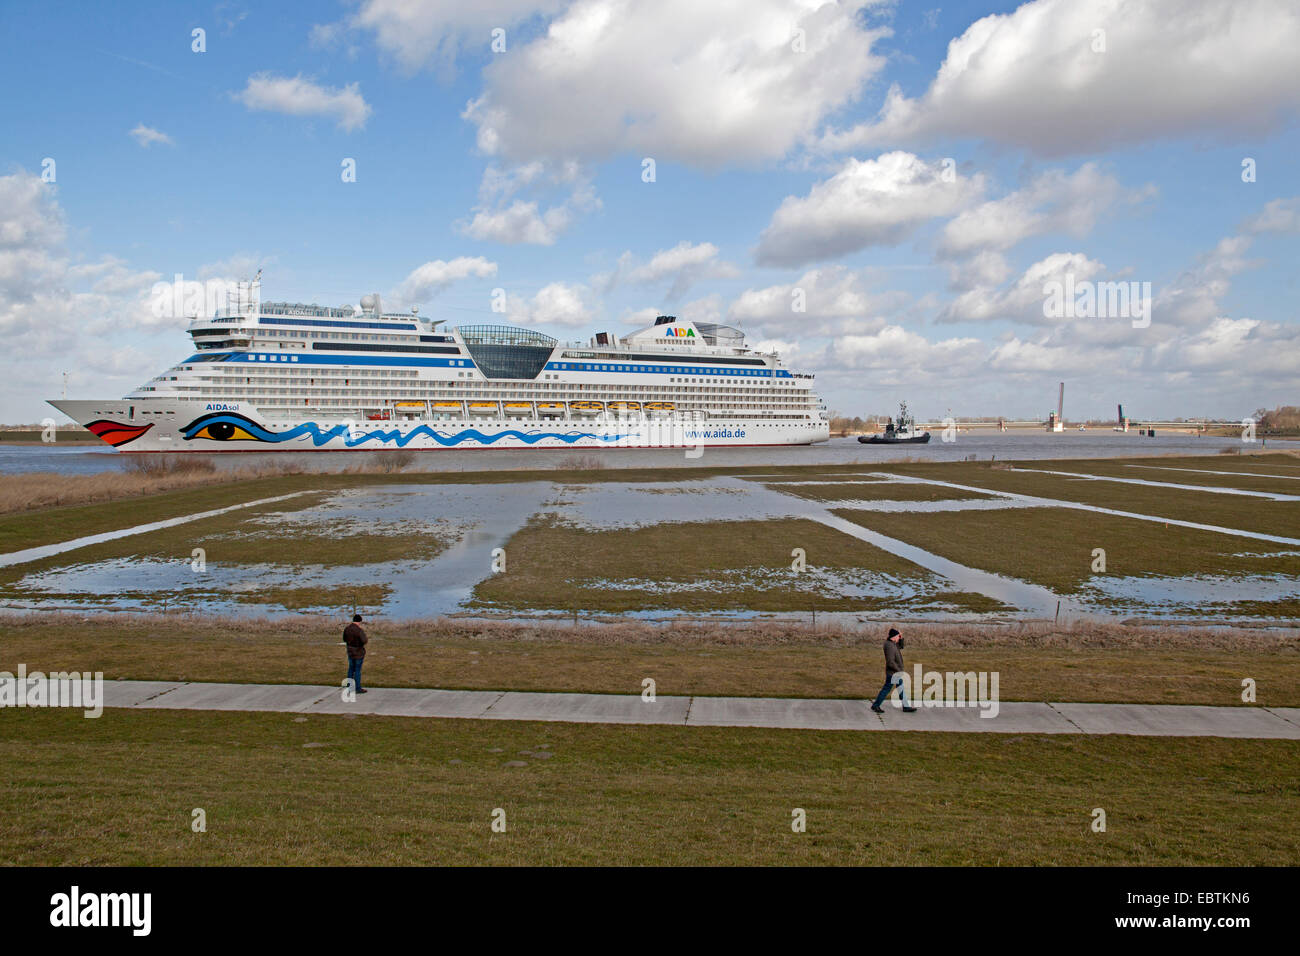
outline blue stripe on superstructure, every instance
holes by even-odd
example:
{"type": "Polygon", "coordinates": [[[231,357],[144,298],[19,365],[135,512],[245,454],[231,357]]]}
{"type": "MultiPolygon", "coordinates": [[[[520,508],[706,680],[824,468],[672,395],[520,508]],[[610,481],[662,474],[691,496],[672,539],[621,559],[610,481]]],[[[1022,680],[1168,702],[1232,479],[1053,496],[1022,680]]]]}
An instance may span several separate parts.
{"type": "MultiPolygon", "coordinates": [[[[317,365],[352,365],[363,366],[476,368],[470,359],[423,358],[397,354],[325,355],[317,353],[261,352],[234,352],[219,360],[264,365],[278,364],[317,365]]],[[[659,365],[616,366],[608,363],[552,362],[545,366],[546,371],[573,371],[644,375],[659,374],[761,378],[791,378],[793,374],[785,370],[659,365]]],[[[214,361],[212,354],[197,353],[179,364],[209,362],[214,361]]]]}
{"type": "Polygon", "coordinates": [[[629,374],[674,374],[735,376],[756,378],[773,377],[791,377],[791,373],[783,370],[759,369],[744,369],[725,367],[674,366],[637,364],[633,365],[621,365],[606,363],[589,363],[568,361],[563,363],[549,363],[544,369],[548,371],[590,371],[629,374]]]}
{"type": "Polygon", "coordinates": [[[413,331],[417,328],[414,324],[389,322],[382,323],[376,322],[365,322],[341,320],[313,319],[290,317],[270,317],[264,316],[259,318],[259,325],[297,325],[336,328],[349,328],[375,330],[398,330],[413,331]]]}
{"type": "MultiPolygon", "coordinates": [[[[428,358],[399,355],[369,354],[363,355],[326,355],[317,353],[252,352],[248,353],[233,353],[220,361],[246,363],[260,365],[282,365],[289,364],[301,366],[342,365],[472,368],[474,363],[467,359],[428,358]]],[[[199,363],[212,360],[200,352],[180,364],[199,363]]]]}

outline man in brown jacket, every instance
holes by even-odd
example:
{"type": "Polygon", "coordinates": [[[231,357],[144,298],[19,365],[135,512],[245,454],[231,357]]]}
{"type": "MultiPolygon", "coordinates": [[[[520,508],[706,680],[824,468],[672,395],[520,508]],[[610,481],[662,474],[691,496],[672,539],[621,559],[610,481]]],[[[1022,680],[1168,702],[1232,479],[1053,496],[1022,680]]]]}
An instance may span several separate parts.
{"type": "Polygon", "coordinates": [[[353,621],[344,629],[343,638],[346,645],[349,665],[347,678],[353,682],[353,687],[358,694],[367,693],[361,686],[361,670],[366,651],[365,647],[369,640],[361,625],[362,617],[358,614],[354,614],[353,621]]]}
{"type": "Polygon", "coordinates": [[[870,709],[878,714],[883,713],[881,705],[889,696],[896,685],[898,689],[903,711],[908,713],[915,712],[916,708],[909,703],[903,686],[903,677],[904,665],[901,652],[903,641],[901,634],[897,629],[891,628],[884,644],[884,652],[886,664],[885,675],[885,682],[870,709]]]}

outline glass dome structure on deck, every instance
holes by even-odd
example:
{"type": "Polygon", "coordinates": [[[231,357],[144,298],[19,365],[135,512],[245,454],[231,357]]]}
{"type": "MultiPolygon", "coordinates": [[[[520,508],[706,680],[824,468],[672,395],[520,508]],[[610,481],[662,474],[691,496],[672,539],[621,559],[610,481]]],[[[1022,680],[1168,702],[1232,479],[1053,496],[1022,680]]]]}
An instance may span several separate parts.
{"type": "Polygon", "coordinates": [[[459,326],[458,330],[476,365],[485,376],[491,379],[536,379],[558,344],[558,340],[535,331],[516,327],[492,325],[459,326]]]}

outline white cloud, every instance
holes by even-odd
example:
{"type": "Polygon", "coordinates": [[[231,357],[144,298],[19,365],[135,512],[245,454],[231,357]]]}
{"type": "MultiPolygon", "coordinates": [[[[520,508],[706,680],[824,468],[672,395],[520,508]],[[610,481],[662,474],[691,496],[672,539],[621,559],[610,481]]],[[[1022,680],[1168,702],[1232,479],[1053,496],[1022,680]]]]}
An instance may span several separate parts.
{"type": "Polygon", "coordinates": [[[291,78],[276,76],[267,71],[249,77],[245,89],[234,96],[249,109],[275,112],[298,116],[323,116],[335,119],[342,130],[349,132],[364,127],[372,110],[359,91],[358,84],[353,83],[341,88],[324,87],[300,75],[291,78]]]}
{"type": "Polygon", "coordinates": [[[888,325],[871,334],[852,334],[839,337],[825,354],[824,366],[836,369],[880,373],[878,380],[890,382],[915,381],[918,377],[955,376],[981,361],[985,352],[984,343],[974,338],[953,338],[933,342],[898,325],[888,325]]]}
{"type": "Polygon", "coordinates": [[[1300,231],[1300,197],[1270,200],[1258,214],[1248,219],[1242,226],[1242,231],[1253,234],[1274,233],[1292,234],[1300,231]]]}
{"type": "Polygon", "coordinates": [[[1006,320],[1036,324],[1058,324],[1059,320],[1045,318],[1043,308],[1046,297],[1042,287],[1049,282],[1065,282],[1066,275],[1072,275],[1075,283],[1091,280],[1105,272],[1105,266],[1081,253],[1055,253],[1029,266],[1016,282],[1005,288],[979,286],[959,295],[941,311],[938,317],[939,322],[1006,320]]]}
{"type": "MultiPolygon", "coordinates": [[[[885,62],[871,48],[889,30],[862,28],[859,15],[870,0],[711,0],[705,4],[694,0],[577,0],[551,21],[545,33],[491,60],[484,71],[485,89],[463,114],[477,127],[478,145],[484,152],[522,162],[538,158],[604,158],[619,152],[708,166],[778,159],[812,136],[830,112],[851,102],[885,62]],[[803,30],[803,53],[797,50],[796,30],[803,30]]],[[[416,30],[384,44],[402,56],[417,57],[413,40],[423,34],[416,30]]],[[[442,25],[449,18],[438,6],[442,25]]]]}
{"type": "Polygon", "coordinates": [[[496,276],[498,268],[497,264],[482,257],[458,257],[450,261],[434,260],[421,265],[410,273],[399,286],[397,297],[405,303],[417,303],[425,301],[455,282],[471,277],[484,278],[496,276]]]}
{"type": "Polygon", "coordinates": [[[521,243],[551,246],[570,223],[570,214],[564,206],[550,208],[543,213],[539,211],[537,203],[516,200],[507,207],[493,210],[479,210],[463,231],[472,238],[511,244],[521,243]]]}
{"type": "Polygon", "coordinates": [[[1095,163],[1086,163],[1070,175],[1057,168],[1040,174],[1026,187],[962,212],[946,224],[940,236],[939,249],[941,255],[957,257],[985,249],[1003,251],[1031,236],[1049,233],[1064,233],[1081,239],[1091,231],[1099,217],[1123,197],[1132,202],[1150,194],[1150,189],[1127,193],[1114,178],[1100,171],[1095,163]]]}
{"type": "Polygon", "coordinates": [[[556,169],[540,161],[505,170],[492,166],[485,170],[480,188],[480,204],[475,208],[472,220],[460,228],[472,238],[514,244],[552,245],[580,213],[599,209],[602,204],[576,164],[565,164],[556,169]],[[560,203],[542,211],[537,200],[509,199],[519,191],[534,186],[572,184],[572,192],[560,203]]]}
{"type": "Polygon", "coordinates": [[[796,266],[840,256],[873,245],[895,245],[909,237],[918,227],[936,217],[952,215],[978,197],[984,187],[983,176],[963,177],[942,162],[928,162],[908,152],[896,151],[865,161],[850,158],[831,178],[813,186],[807,197],[786,197],[760,238],[755,257],[760,265],[796,266]]]}
{"type": "Polygon", "coordinates": [[[134,138],[140,146],[146,148],[155,143],[170,145],[174,145],[172,138],[168,135],[160,131],[140,123],[128,133],[134,138]]]}
{"type": "Polygon", "coordinates": [[[958,292],[967,292],[979,288],[997,286],[1004,282],[1011,274],[1011,267],[1001,253],[989,250],[984,250],[967,259],[949,265],[949,289],[958,292]]]}
{"type": "Polygon", "coordinates": [[[624,324],[640,328],[651,325],[658,316],[662,314],[662,310],[656,307],[647,307],[641,309],[625,312],[620,316],[619,321],[624,324]]]}
{"type": "Polygon", "coordinates": [[[594,310],[587,300],[589,292],[584,286],[553,282],[543,287],[528,301],[517,299],[510,299],[508,311],[512,322],[523,325],[537,324],[576,327],[587,325],[594,317],[594,310]]]}
{"type": "Polygon", "coordinates": [[[1203,374],[1214,374],[1229,378],[1246,376],[1263,384],[1273,381],[1294,383],[1300,379],[1300,327],[1293,323],[1266,322],[1247,318],[1234,319],[1218,316],[1194,334],[1178,337],[1163,344],[1156,352],[1156,359],[1162,367],[1203,374]]]}
{"type": "MultiPolygon", "coordinates": [[[[33,422],[53,413],[43,400],[58,396],[64,369],[82,370],[114,360],[119,373],[97,381],[97,389],[106,388],[108,394],[120,394],[138,383],[145,370],[128,345],[120,345],[121,334],[158,324],[149,307],[152,284],[162,278],[158,272],[132,270],[120,260],[107,256],[93,262],[78,262],[66,248],[67,226],[53,186],[42,182],[39,176],[21,171],[0,177],[0,336],[11,342],[22,342],[23,361],[11,363],[0,386],[0,416],[3,420],[33,422]]],[[[71,379],[74,389],[82,377],[80,372],[71,379]]]]}
{"type": "Polygon", "coordinates": [[[824,136],[823,147],[839,150],[958,137],[995,141],[1050,155],[1089,153],[1113,146],[1175,136],[1230,130],[1259,134],[1274,128],[1300,105],[1300,84],[1295,83],[1296,50],[1300,45],[1300,7],[1286,0],[1034,0],[1009,13],[983,17],[950,43],[946,57],[925,95],[912,99],[893,86],[876,121],[824,136]],[[1094,51],[1097,30],[1104,31],[1105,52],[1094,51]]]}
{"type": "Polygon", "coordinates": [[[620,258],[618,270],[611,276],[598,277],[606,289],[610,289],[621,279],[638,285],[655,285],[669,280],[670,284],[666,297],[671,300],[679,297],[695,284],[708,279],[733,278],[741,274],[736,266],[719,258],[719,249],[710,242],[695,244],[685,239],[672,248],[657,251],[647,263],[633,266],[633,257],[627,252],[620,258]]]}
{"type": "Polygon", "coordinates": [[[197,272],[197,277],[200,281],[212,279],[223,279],[233,281],[249,280],[261,269],[275,262],[277,258],[256,253],[238,252],[224,259],[202,265],[197,272]]]}
{"type": "MultiPolygon", "coordinates": [[[[406,70],[414,71],[431,63],[448,65],[462,48],[472,46],[488,51],[494,28],[509,28],[532,17],[557,11],[564,5],[564,0],[477,0],[469,4],[462,0],[364,0],[356,14],[348,22],[352,27],[372,32],[379,47],[395,57],[406,70]]],[[[506,29],[507,51],[514,50],[513,31],[506,29]]]]}
{"type": "Polygon", "coordinates": [[[1232,277],[1256,264],[1244,257],[1252,244],[1252,238],[1245,236],[1232,236],[1222,239],[1211,251],[1200,257],[1196,265],[1185,271],[1172,283],[1157,294],[1153,309],[1152,321],[1183,327],[1202,327],[1221,314],[1221,300],[1228,291],[1232,277]]]}
{"type": "Polygon", "coordinates": [[[860,272],[837,265],[809,270],[794,282],[747,290],[731,302],[726,320],[747,329],[755,328],[773,336],[788,336],[795,333],[802,337],[876,332],[885,324],[879,313],[895,311],[901,304],[899,293],[871,294],[860,272]],[[805,311],[795,313],[794,306],[800,300],[805,311]]]}

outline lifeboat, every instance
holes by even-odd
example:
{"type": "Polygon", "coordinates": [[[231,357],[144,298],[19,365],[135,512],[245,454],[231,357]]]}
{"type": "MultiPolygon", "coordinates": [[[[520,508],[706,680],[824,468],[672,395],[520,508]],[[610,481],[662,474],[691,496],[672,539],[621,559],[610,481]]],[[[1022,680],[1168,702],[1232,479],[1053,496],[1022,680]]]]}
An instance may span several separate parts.
{"type": "Polygon", "coordinates": [[[432,408],[437,411],[463,411],[462,403],[454,401],[436,401],[432,403],[432,408]]]}
{"type": "Polygon", "coordinates": [[[503,404],[507,413],[512,412],[526,412],[531,413],[532,409],[532,403],[528,402],[507,402],[503,404]]]}
{"type": "Polygon", "coordinates": [[[537,404],[538,413],[542,415],[551,415],[558,416],[563,414],[565,410],[565,404],[562,402],[541,402],[537,404]]]}
{"type": "Polygon", "coordinates": [[[496,402],[473,401],[468,403],[468,410],[471,415],[495,415],[499,414],[499,408],[496,402]]]}
{"type": "Polygon", "coordinates": [[[640,403],[635,401],[615,401],[607,403],[607,408],[611,413],[639,411],[641,407],[640,403]]]}
{"type": "Polygon", "coordinates": [[[409,401],[399,401],[395,403],[395,408],[403,410],[423,410],[425,406],[423,402],[409,401]]]}
{"type": "Polygon", "coordinates": [[[585,415],[593,415],[601,413],[604,409],[603,403],[595,401],[577,401],[569,403],[570,410],[578,414],[585,415]]]}
{"type": "Polygon", "coordinates": [[[647,413],[656,414],[664,414],[671,413],[675,408],[675,403],[669,402],[646,402],[643,407],[647,413]]]}

